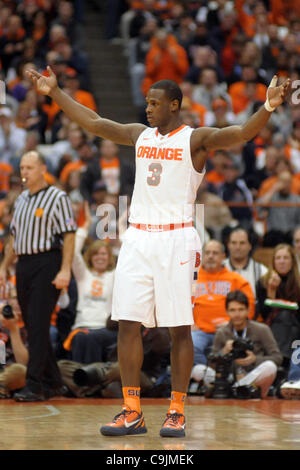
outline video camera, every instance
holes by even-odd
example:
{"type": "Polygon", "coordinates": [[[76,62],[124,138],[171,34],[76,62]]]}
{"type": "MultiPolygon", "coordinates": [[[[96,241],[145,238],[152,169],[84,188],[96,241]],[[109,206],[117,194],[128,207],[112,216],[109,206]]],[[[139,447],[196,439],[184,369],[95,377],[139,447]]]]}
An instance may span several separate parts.
{"type": "Polygon", "coordinates": [[[234,364],[235,359],[245,358],[247,355],[246,351],[248,350],[253,351],[254,347],[253,343],[250,339],[236,338],[233,343],[231,352],[224,355],[219,353],[213,353],[208,356],[208,362],[215,366],[216,374],[216,378],[213,387],[207,391],[205,395],[206,397],[223,399],[235,397],[236,398],[250,398],[247,394],[243,386],[243,391],[241,390],[243,396],[238,396],[239,393],[238,388],[234,390],[232,386],[235,381],[234,364]]]}

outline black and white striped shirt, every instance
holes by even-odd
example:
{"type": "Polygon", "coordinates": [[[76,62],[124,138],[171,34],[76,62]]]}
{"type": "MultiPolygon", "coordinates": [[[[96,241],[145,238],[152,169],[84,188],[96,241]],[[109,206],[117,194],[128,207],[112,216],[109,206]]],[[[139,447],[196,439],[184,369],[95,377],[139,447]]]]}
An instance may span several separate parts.
{"type": "Polygon", "coordinates": [[[63,191],[54,186],[48,186],[31,195],[28,189],[23,191],[15,201],[14,212],[10,227],[11,233],[14,238],[14,249],[17,255],[28,255],[40,253],[62,248],[63,234],[76,231],[76,225],[74,218],[70,200],[67,194],[63,191]]]}

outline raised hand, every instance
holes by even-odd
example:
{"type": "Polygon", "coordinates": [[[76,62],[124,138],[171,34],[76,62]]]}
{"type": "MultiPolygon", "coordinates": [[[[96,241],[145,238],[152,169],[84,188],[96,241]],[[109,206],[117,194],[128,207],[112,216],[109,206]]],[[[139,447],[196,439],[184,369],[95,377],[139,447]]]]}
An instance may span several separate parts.
{"type": "Polygon", "coordinates": [[[272,79],[268,89],[267,92],[267,96],[269,101],[270,107],[275,108],[282,104],[289,91],[291,80],[289,79],[285,80],[281,85],[277,86],[278,77],[275,75],[272,79]]]}
{"type": "Polygon", "coordinates": [[[33,84],[36,91],[41,94],[46,95],[50,95],[52,90],[56,88],[58,86],[56,76],[52,70],[49,66],[47,66],[47,70],[49,74],[49,76],[48,77],[40,74],[40,73],[35,70],[31,69],[27,71],[26,72],[27,77],[31,80],[33,84]]]}

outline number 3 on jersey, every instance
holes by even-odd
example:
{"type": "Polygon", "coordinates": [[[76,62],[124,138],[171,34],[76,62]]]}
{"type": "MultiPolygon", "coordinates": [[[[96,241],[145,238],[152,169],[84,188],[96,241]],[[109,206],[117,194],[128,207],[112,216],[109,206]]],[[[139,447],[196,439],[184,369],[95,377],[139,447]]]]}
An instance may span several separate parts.
{"type": "Polygon", "coordinates": [[[162,165],[159,163],[151,163],[148,168],[149,172],[153,173],[150,175],[152,176],[147,177],[147,183],[152,186],[158,186],[160,182],[160,178],[162,171],[162,165]]]}

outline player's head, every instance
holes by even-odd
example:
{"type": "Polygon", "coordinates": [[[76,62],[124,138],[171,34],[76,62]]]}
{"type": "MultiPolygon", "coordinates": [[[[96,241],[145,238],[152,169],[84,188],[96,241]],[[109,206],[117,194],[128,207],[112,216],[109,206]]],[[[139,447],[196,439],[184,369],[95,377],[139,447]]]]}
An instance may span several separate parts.
{"type": "Polygon", "coordinates": [[[182,101],[182,92],[178,84],[171,80],[162,80],[153,84],[150,88],[147,94],[146,99],[147,104],[146,109],[147,118],[151,127],[157,127],[165,125],[169,122],[171,118],[179,114],[182,101]]]}

